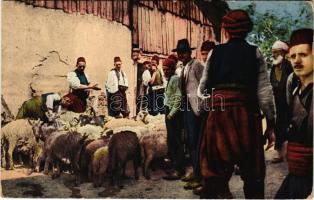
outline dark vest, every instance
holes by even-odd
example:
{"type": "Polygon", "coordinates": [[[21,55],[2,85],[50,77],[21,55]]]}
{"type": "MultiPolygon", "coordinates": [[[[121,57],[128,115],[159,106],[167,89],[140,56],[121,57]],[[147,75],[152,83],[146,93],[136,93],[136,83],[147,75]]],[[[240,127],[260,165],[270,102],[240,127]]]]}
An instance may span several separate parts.
{"type": "MultiPolygon", "coordinates": [[[[290,63],[288,60],[284,59],[281,66],[282,70],[282,74],[281,79],[279,82],[276,78],[275,71],[275,66],[272,67],[270,74],[270,80],[273,90],[275,98],[277,109],[278,111],[278,106],[281,105],[286,105],[286,89],[287,79],[288,77],[292,72],[293,71],[290,63]]],[[[287,107],[283,108],[286,109],[286,108],[287,107]]]]}
{"type": "MultiPolygon", "coordinates": [[[[86,101],[87,97],[88,99],[89,93],[87,91],[81,90],[77,90],[73,89],[72,93],[80,98],[81,100],[86,101]]],[[[80,81],[80,84],[84,85],[88,85],[89,83],[86,77],[84,72],[80,72],[80,71],[76,69],[74,72],[75,72],[77,76],[80,81]]]]}
{"type": "MultiPolygon", "coordinates": [[[[310,84],[300,95],[297,87],[291,87],[294,92],[290,98],[291,101],[289,114],[290,118],[290,124],[288,130],[288,138],[289,142],[294,142],[306,144],[313,145],[313,84],[310,84]]],[[[298,79],[294,78],[291,86],[298,85],[294,83],[298,79]]]]}
{"type": "Polygon", "coordinates": [[[225,88],[231,87],[240,88],[247,92],[248,92],[251,102],[255,105],[257,105],[257,81],[259,69],[259,63],[257,59],[256,52],[257,47],[249,44],[243,39],[231,39],[228,43],[219,45],[214,48],[210,59],[208,64],[210,65],[208,70],[208,74],[209,78],[207,79],[206,86],[207,91],[211,91],[212,88],[225,88]]]}

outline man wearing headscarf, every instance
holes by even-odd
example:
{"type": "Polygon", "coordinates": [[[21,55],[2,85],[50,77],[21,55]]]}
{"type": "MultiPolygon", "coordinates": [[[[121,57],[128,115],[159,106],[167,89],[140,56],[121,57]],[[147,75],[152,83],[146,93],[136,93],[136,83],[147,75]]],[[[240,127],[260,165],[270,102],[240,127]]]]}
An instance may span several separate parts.
{"type": "Polygon", "coordinates": [[[204,110],[210,110],[201,140],[200,151],[200,160],[201,172],[203,179],[203,189],[201,192],[201,198],[232,198],[228,183],[232,175],[235,163],[240,169],[241,177],[245,183],[243,187],[245,198],[264,198],[265,161],[264,156],[261,114],[260,108],[266,116],[267,126],[264,136],[268,141],[268,145],[266,149],[270,148],[274,142],[274,137],[273,130],[275,122],[275,108],[273,92],[270,83],[266,65],[261,53],[257,47],[249,44],[245,40],[246,36],[252,29],[253,25],[248,14],[243,10],[233,10],[226,14],[222,20],[221,37],[222,44],[215,47],[203,73],[199,88],[200,92],[205,96],[210,93],[210,101],[205,101],[204,110]]]}
{"type": "Polygon", "coordinates": [[[277,117],[274,132],[276,137],[275,148],[277,152],[277,156],[271,161],[274,163],[283,162],[284,142],[284,136],[286,133],[287,125],[287,117],[286,113],[287,109],[286,94],[286,85],[288,76],[292,73],[292,68],[290,62],[285,58],[288,50],[288,45],[282,41],[278,40],[273,44],[272,49],[273,62],[272,68],[270,74],[270,81],[272,85],[273,90],[275,99],[277,117]]]}
{"type": "Polygon", "coordinates": [[[293,67],[294,72],[288,77],[287,86],[287,100],[289,108],[288,108],[286,113],[289,118],[289,125],[287,137],[288,142],[287,149],[287,158],[289,173],[284,180],[280,188],[275,197],[281,199],[305,199],[311,194],[313,185],[313,56],[312,52],[313,36],[313,29],[300,29],[293,32],[291,36],[289,53],[290,61],[293,67]]]}
{"type": "Polygon", "coordinates": [[[64,96],[65,99],[69,102],[69,106],[66,108],[70,111],[76,112],[80,113],[85,111],[86,110],[87,102],[87,98],[88,98],[91,91],[92,90],[99,90],[101,89],[96,86],[99,84],[91,84],[89,80],[88,76],[85,72],[86,65],[86,61],[84,57],[79,57],[77,60],[76,65],[76,69],[73,71],[68,73],[67,75],[67,79],[69,83],[70,89],[70,93],[64,96]]]}

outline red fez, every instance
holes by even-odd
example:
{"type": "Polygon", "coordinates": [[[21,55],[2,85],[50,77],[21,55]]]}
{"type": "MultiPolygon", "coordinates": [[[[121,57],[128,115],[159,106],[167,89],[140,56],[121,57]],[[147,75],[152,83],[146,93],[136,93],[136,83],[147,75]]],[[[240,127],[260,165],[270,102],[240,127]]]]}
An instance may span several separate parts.
{"type": "Polygon", "coordinates": [[[222,19],[222,27],[232,36],[230,37],[235,37],[242,38],[246,37],[247,33],[251,32],[253,27],[253,24],[247,12],[243,10],[239,9],[238,9],[228,12],[222,19]]]}
{"type": "Polygon", "coordinates": [[[122,62],[121,61],[120,57],[116,56],[118,57],[114,57],[114,63],[118,62],[122,62]]]}
{"type": "Polygon", "coordinates": [[[168,56],[168,58],[174,60],[177,64],[178,60],[178,57],[174,54],[172,54],[168,56]]]}
{"type": "Polygon", "coordinates": [[[291,48],[293,46],[301,44],[309,44],[312,50],[313,36],[313,29],[298,29],[300,30],[296,30],[291,34],[290,43],[289,47],[291,48]]]}
{"type": "Polygon", "coordinates": [[[147,60],[143,62],[143,65],[150,64],[150,61],[147,61],[147,60]]]}
{"type": "Polygon", "coordinates": [[[155,60],[159,66],[159,57],[156,55],[154,55],[151,60],[155,60]]]}
{"type": "Polygon", "coordinates": [[[81,57],[77,58],[77,62],[76,64],[77,66],[79,62],[85,62],[86,64],[86,61],[84,57],[81,57]]]}
{"type": "Polygon", "coordinates": [[[213,49],[215,45],[215,43],[208,40],[203,42],[201,47],[201,51],[209,51],[213,49]]]}
{"type": "Polygon", "coordinates": [[[169,58],[164,59],[163,62],[163,66],[168,66],[171,70],[175,70],[176,68],[176,61],[168,57],[169,58]]]}

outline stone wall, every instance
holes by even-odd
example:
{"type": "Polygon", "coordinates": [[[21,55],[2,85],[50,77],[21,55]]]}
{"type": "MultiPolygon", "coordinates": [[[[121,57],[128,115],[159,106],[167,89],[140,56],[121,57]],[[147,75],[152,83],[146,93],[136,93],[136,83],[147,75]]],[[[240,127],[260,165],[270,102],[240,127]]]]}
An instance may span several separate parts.
{"type": "Polygon", "coordinates": [[[128,99],[132,108],[134,77],[133,67],[131,57],[131,32],[127,27],[115,22],[111,22],[92,15],[67,14],[60,10],[55,10],[35,7],[21,3],[12,1],[2,1],[2,11],[3,15],[2,22],[2,93],[9,107],[15,116],[18,109],[24,101],[30,98],[34,95],[49,92],[62,92],[64,95],[68,90],[68,84],[66,80],[66,74],[75,68],[76,60],[78,56],[84,56],[87,61],[86,71],[89,75],[92,83],[97,83],[103,89],[109,71],[113,66],[113,56],[120,56],[123,63],[123,69],[129,77],[129,81],[130,87],[128,91],[128,99]]]}

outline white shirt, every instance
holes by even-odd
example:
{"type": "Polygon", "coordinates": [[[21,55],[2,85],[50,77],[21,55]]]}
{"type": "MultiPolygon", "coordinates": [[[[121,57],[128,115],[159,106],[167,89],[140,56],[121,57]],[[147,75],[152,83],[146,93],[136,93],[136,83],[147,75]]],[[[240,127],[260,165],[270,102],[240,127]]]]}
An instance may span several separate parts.
{"type": "Polygon", "coordinates": [[[148,86],[148,82],[150,81],[152,77],[149,70],[147,68],[143,73],[142,75],[143,85],[148,86]]]}
{"type": "MultiPolygon", "coordinates": [[[[73,70],[71,73],[70,71],[67,75],[67,81],[68,81],[70,85],[70,89],[77,89],[81,86],[80,81],[75,72],[73,70]]],[[[85,73],[84,73],[88,82],[89,82],[89,78],[87,74],[85,73]]]]}
{"type": "MultiPolygon", "coordinates": [[[[48,109],[48,113],[51,113],[49,114],[53,113],[53,108],[54,110],[53,103],[54,101],[58,101],[61,100],[61,96],[60,98],[59,94],[55,93],[51,94],[46,96],[46,103],[45,101],[46,106],[48,109]]],[[[54,112],[59,113],[60,113],[61,109],[61,105],[58,105],[57,110],[54,112]]]]}
{"type": "Polygon", "coordinates": [[[105,87],[108,91],[110,93],[115,93],[119,90],[118,87],[119,85],[128,87],[128,82],[127,77],[125,73],[124,72],[122,76],[121,70],[117,73],[119,73],[119,82],[117,77],[116,72],[115,70],[111,70],[108,75],[107,81],[105,85],[105,87]]]}
{"type": "Polygon", "coordinates": [[[182,69],[183,68],[180,67],[176,68],[175,73],[176,75],[180,76],[182,71],[182,69]]]}

